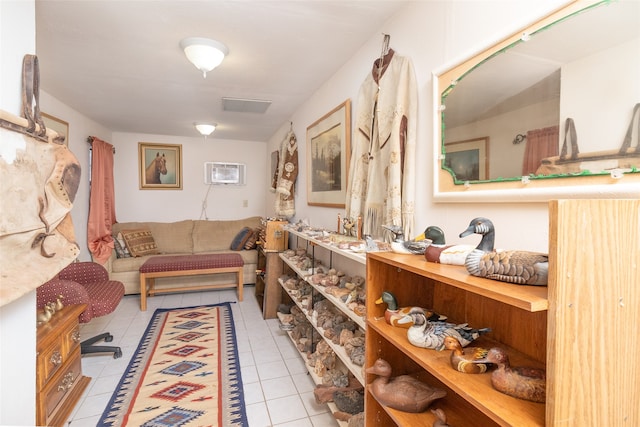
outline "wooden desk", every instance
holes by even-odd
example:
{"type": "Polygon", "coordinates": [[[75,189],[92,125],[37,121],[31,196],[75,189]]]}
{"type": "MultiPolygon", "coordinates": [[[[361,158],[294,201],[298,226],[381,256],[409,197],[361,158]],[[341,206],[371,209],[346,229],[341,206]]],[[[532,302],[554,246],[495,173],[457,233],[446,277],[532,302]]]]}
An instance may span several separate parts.
{"type": "Polygon", "coordinates": [[[91,379],[82,375],[79,322],[78,317],[86,308],[85,304],[67,306],[55,313],[49,322],[38,326],[37,331],[36,399],[36,424],[43,426],[62,426],[68,418],[91,379]]]}

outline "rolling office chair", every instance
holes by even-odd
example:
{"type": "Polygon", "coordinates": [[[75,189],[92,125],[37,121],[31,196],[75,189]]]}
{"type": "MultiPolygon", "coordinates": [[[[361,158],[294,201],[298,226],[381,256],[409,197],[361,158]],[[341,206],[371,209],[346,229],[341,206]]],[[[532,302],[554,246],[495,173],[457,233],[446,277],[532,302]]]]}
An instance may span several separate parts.
{"type": "MultiPolygon", "coordinates": [[[[57,276],[37,288],[37,308],[43,308],[48,302],[56,301],[59,296],[63,297],[62,301],[64,305],[86,304],[87,308],[79,317],[79,323],[88,323],[92,318],[105,315],[114,311],[124,295],[124,286],[121,282],[109,280],[108,273],[102,265],[92,262],[75,262],[64,268],[57,276]]],[[[81,354],[112,352],[115,359],[123,356],[120,347],[115,346],[93,345],[99,341],[112,342],[113,336],[109,333],[104,333],[81,342],[81,354]]]]}

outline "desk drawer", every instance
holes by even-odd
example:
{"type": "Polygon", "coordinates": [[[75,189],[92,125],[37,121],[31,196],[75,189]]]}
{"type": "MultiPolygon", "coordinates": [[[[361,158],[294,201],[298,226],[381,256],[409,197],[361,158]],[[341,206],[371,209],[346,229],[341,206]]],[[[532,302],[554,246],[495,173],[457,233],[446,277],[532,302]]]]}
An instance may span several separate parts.
{"type": "Polygon", "coordinates": [[[37,390],[41,390],[49,380],[57,371],[62,364],[66,356],[66,352],[63,348],[62,342],[59,340],[40,352],[37,356],[37,366],[39,371],[37,377],[37,390]]]}
{"type": "Polygon", "coordinates": [[[74,324],[72,328],[65,332],[64,339],[64,348],[66,352],[65,356],[72,353],[75,348],[79,345],[81,341],[80,328],[78,324],[74,324]]]}
{"type": "Polygon", "coordinates": [[[66,397],[81,377],[81,361],[80,352],[76,352],[63,368],[58,371],[56,375],[45,387],[40,396],[41,402],[44,406],[44,418],[48,426],[50,420],[66,397]]]}

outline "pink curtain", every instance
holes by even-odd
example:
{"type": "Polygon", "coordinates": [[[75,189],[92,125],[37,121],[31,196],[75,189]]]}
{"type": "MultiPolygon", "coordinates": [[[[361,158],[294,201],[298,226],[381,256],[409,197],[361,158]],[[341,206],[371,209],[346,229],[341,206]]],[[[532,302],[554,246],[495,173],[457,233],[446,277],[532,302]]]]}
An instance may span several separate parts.
{"type": "Polygon", "coordinates": [[[523,164],[522,175],[526,176],[531,174],[535,174],[538,168],[541,164],[542,159],[558,155],[559,139],[559,126],[555,126],[533,130],[527,132],[527,139],[523,164]]]}
{"type": "Polygon", "coordinates": [[[114,247],[113,239],[111,235],[112,229],[112,224],[116,222],[115,211],[115,199],[113,169],[114,161],[113,146],[99,139],[94,137],[92,145],[91,185],[89,215],[87,231],[88,235],[88,245],[94,261],[103,264],[108,260],[114,247]]]}

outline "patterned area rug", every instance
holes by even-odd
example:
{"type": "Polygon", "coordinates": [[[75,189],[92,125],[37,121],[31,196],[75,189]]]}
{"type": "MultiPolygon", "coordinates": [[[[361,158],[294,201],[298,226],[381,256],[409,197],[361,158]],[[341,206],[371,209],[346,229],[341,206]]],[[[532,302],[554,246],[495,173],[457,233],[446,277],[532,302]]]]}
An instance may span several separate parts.
{"type": "Polygon", "coordinates": [[[97,426],[138,426],[161,427],[194,426],[247,426],[240,369],[232,314],[229,302],[222,304],[174,309],[157,309],[132,359],[97,426]]]}

